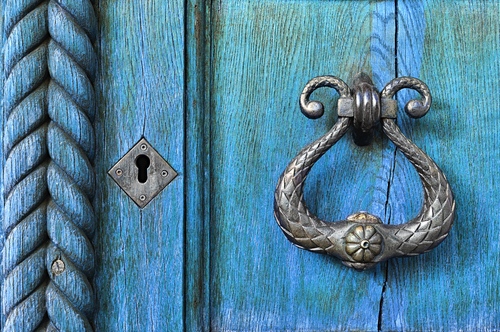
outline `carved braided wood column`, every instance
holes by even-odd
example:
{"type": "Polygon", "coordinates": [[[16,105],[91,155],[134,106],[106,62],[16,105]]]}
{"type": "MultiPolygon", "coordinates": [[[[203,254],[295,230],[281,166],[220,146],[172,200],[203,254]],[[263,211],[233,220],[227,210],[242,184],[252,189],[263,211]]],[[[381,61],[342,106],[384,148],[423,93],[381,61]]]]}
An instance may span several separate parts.
{"type": "Polygon", "coordinates": [[[95,178],[92,162],[94,155],[94,132],[92,123],[95,110],[94,82],[97,62],[94,46],[97,33],[97,22],[91,1],[75,2],[66,1],[21,1],[7,0],[4,9],[5,26],[4,67],[5,77],[3,107],[6,124],[4,130],[4,150],[6,158],[3,175],[5,201],[3,227],[5,242],[2,258],[4,280],[2,290],[2,308],[5,318],[4,331],[28,331],[51,329],[66,331],[92,331],[91,321],[94,308],[94,293],[91,283],[94,267],[94,251],[90,240],[96,227],[92,202],[95,186],[95,178]]]}

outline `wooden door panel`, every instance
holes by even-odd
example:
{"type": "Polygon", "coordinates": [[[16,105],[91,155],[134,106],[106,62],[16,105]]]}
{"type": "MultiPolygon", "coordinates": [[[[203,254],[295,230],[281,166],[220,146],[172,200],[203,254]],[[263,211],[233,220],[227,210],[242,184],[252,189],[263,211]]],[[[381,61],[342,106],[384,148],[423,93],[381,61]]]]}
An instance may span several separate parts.
{"type": "MultiPolygon", "coordinates": [[[[498,270],[500,249],[496,211],[498,191],[500,105],[497,95],[500,72],[500,1],[399,1],[161,0],[152,1],[95,1],[100,34],[96,45],[99,67],[95,88],[97,98],[95,171],[97,228],[93,240],[96,256],[93,283],[96,299],[93,327],[98,331],[378,331],[487,331],[500,329],[500,280],[498,270]],[[397,121],[404,133],[432,157],[444,171],[456,195],[457,217],[448,239],[430,253],[416,257],[393,260],[361,273],[344,266],[336,259],[297,249],[286,240],[273,218],[273,194],[280,174],[300,149],[326,132],[334,123],[337,94],[328,89],[318,90],[312,97],[325,102],[325,116],[313,122],[299,112],[298,98],[307,80],[320,75],[336,75],[349,83],[360,70],[370,74],[379,90],[395,76],[415,76],[427,83],[434,97],[430,113],[420,120],[409,119],[401,110],[397,121]],[[141,211],[106,173],[141,137],[145,137],[180,175],[141,211]]],[[[422,203],[422,188],[414,168],[379,131],[369,147],[357,147],[349,132],[313,167],[304,189],[309,208],[325,220],[339,220],[358,210],[370,211],[387,223],[402,223],[417,214],[422,203]]],[[[413,94],[403,91],[398,96],[400,110],[413,94]]],[[[3,286],[0,296],[16,292],[3,286]]],[[[5,151],[0,151],[0,167],[4,167],[5,151]]],[[[0,4],[5,16],[5,9],[17,1],[0,4]]],[[[7,119],[3,109],[2,129],[7,119]]],[[[0,212],[4,216],[2,194],[0,212]]]]}
{"type": "MultiPolygon", "coordinates": [[[[353,329],[376,330],[384,277],[384,267],[361,273],[347,269],[337,260],[297,249],[288,242],[277,226],[273,216],[273,194],[278,178],[288,163],[302,147],[324,134],[336,120],[332,91],[323,91],[314,96],[329,103],[323,120],[307,120],[299,111],[298,98],[305,83],[316,75],[335,74],[349,81],[358,71],[377,72],[376,79],[386,81],[393,76],[394,66],[391,60],[394,37],[394,5],[391,1],[372,5],[365,2],[338,2],[222,1],[213,5],[213,75],[211,116],[212,206],[210,237],[210,280],[211,326],[215,331],[280,330],[315,331],[353,329]]],[[[341,219],[358,210],[371,210],[384,218],[388,178],[394,152],[379,135],[372,146],[364,148],[355,147],[349,134],[314,168],[308,180],[306,198],[312,209],[322,217],[332,220],[341,219]]]]}
{"type": "MultiPolygon", "coordinates": [[[[398,259],[389,263],[387,282],[382,311],[382,326],[384,330],[398,330],[489,331],[498,329],[500,322],[500,280],[497,266],[500,257],[499,228],[496,218],[498,187],[497,181],[500,156],[498,128],[500,124],[500,103],[490,92],[498,91],[499,63],[499,25],[500,1],[480,1],[476,2],[458,1],[449,6],[440,1],[426,1],[420,6],[411,1],[399,1],[398,62],[409,64],[410,71],[400,65],[399,75],[411,74],[421,78],[429,85],[433,94],[433,106],[427,117],[413,123],[404,123],[406,131],[442,168],[451,184],[456,197],[457,213],[455,224],[448,239],[430,253],[411,259],[398,259]]],[[[402,173],[402,183],[406,173],[397,167],[395,174],[402,173]]]]}
{"type": "MultiPolygon", "coordinates": [[[[495,18],[498,14],[498,3],[486,1],[475,5],[462,1],[451,7],[439,2],[399,2],[396,10],[390,2],[369,6],[364,3],[336,4],[287,3],[280,7],[275,3],[235,3],[220,2],[214,14],[214,76],[212,137],[214,210],[212,214],[212,273],[211,280],[212,326],[222,330],[245,330],[252,326],[265,330],[296,329],[376,329],[377,320],[383,330],[463,329],[496,328],[498,324],[498,274],[493,267],[498,257],[498,243],[490,237],[498,233],[495,225],[487,223],[481,228],[479,220],[493,220],[495,166],[499,151],[495,146],[498,106],[482,89],[491,90],[498,70],[498,29],[495,18]],[[301,117],[295,99],[304,83],[313,76],[332,73],[346,78],[361,69],[372,72],[379,89],[396,73],[420,78],[428,83],[434,96],[434,104],[430,114],[420,120],[410,120],[402,112],[398,121],[408,135],[441,165],[453,185],[459,208],[455,227],[447,241],[430,253],[416,258],[394,260],[373,271],[352,275],[334,260],[299,251],[286,242],[270,216],[272,209],[267,196],[284,166],[299,149],[325,131],[333,122],[333,116],[313,122],[301,117]],[[349,55],[343,54],[343,43],[348,43],[349,55]],[[244,13],[246,20],[237,22],[236,16],[244,13]],[[349,16],[350,28],[340,20],[349,16]],[[391,54],[396,54],[396,61],[391,62],[391,54]],[[471,250],[480,245],[484,250],[471,250]]],[[[306,187],[306,197],[310,207],[323,218],[338,219],[358,209],[365,209],[382,217],[385,222],[401,224],[416,214],[422,203],[422,189],[413,167],[383,138],[378,137],[370,148],[357,148],[346,137],[313,168],[306,187]]],[[[401,109],[413,94],[402,92],[399,96],[401,109]]]]}
{"type": "Polygon", "coordinates": [[[98,113],[96,124],[97,142],[96,172],[99,189],[95,198],[99,223],[95,244],[97,255],[97,269],[95,279],[97,299],[96,331],[181,331],[183,326],[183,297],[184,169],[184,124],[183,107],[184,85],[184,1],[140,1],[136,2],[100,2],[98,9],[101,30],[99,48],[101,66],[99,84],[97,88],[100,93],[98,113]],[[106,173],[143,135],[180,175],[141,211],[106,173]]]}

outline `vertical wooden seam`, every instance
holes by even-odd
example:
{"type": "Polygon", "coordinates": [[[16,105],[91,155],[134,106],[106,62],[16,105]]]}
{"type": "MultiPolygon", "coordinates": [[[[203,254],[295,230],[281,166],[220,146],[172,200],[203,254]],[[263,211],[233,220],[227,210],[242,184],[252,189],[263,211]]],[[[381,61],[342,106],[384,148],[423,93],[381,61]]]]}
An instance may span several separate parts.
{"type": "Polygon", "coordinates": [[[184,241],[184,331],[208,331],[210,318],[210,208],[211,204],[210,195],[210,88],[211,84],[210,53],[211,46],[210,9],[210,2],[203,0],[187,0],[185,8],[185,83],[184,92],[185,140],[185,163],[184,167],[186,174],[184,181],[185,192],[184,241]]]}

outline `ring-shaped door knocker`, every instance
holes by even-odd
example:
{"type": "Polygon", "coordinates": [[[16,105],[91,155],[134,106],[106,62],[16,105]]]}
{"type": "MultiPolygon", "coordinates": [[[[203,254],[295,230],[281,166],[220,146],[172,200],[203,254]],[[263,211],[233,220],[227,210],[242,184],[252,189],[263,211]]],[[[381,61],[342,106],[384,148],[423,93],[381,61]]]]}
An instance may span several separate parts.
{"type": "Polygon", "coordinates": [[[276,188],[274,210],[276,220],[287,238],[298,247],[314,252],[328,254],[341,259],[344,264],[359,270],[364,270],[393,257],[417,255],[431,250],[445,239],[453,223],[455,211],[455,203],[451,188],[445,176],[433,160],[410,140],[404,136],[395,122],[397,110],[397,102],[391,98],[401,89],[408,88],[418,91],[422,95],[422,100],[412,100],[406,104],[405,111],[410,117],[417,118],[426,114],[431,104],[431,97],[428,87],[420,80],[409,77],[400,77],[389,82],[379,95],[368,76],[361,73],[356,76],[352,90],[339,78],[332,76],[321,76],[313,79],[307,83],[300,97],[300,109],[308,118],[319,118],[324,112],[323,104],[309,99],[313,91],[321,87],[330,87],[336,89],[340,96],[338,103],[338,119],[334,126],[326,134],[302,149],[299,153],[288,165],[279,180],[276,188]],[[421,180],[424,190],[424,202],[419,214],[407,223],[396,225],[383,224],[379,218],[365,212],[360,212],[350,215],[346,220],[334,222],[325,222],[308,210],[303,197],[303,188],[307,175],[316,162],[345,134],[352,123],[354,127],[354,140],[359,145],[367,145],[370,141],[372,128],[380,122],[384,132],[414,166],[421,180]]]}

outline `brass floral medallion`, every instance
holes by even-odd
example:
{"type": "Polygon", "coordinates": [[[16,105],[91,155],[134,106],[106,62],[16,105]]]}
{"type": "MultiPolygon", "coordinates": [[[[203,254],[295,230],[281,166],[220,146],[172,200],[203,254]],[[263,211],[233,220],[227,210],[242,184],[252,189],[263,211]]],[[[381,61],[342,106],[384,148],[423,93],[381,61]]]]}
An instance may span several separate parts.
{"type": "Polygon", "coordinates": [[[367,263],[372,261],[374,257],[380,253],[382,248],[382,236],[378,233],[372,225],[360,225],[355,227],[352,231],[348,233],[345,239],[345,247],[346,253],[356,261],[359,262],[363,262],[367,263]]]}

